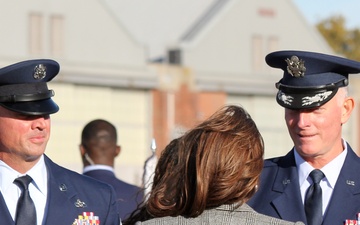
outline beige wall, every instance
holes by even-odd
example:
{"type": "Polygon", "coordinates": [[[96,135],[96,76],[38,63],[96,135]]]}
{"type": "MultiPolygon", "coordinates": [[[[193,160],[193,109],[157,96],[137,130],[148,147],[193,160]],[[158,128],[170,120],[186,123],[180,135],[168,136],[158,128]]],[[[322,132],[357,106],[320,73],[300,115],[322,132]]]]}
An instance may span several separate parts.
{"type": "Polygon", "coordinates": [[[122,148],[121,152],[116,161],[117,175],[127,181],[134,184],[141,184],[141,180],[143,163],[150,153],[151,133],[151,109],[150,92],[142,90],[126,90],[106,87],[102,87],[56,83],[50,83],[48,88],[55,89],[55,95],[54,100],[60,107],[60,111],[52,116],[52,128],[51,139],[48,145],[46,152],[54,161],[68,168],[81,172],[82,164],[78,148],[80,143],[81,131],[84,125],[91,120],[99,118],[108,120],[114,124],[118,131],[118,143],[122,148]]]}

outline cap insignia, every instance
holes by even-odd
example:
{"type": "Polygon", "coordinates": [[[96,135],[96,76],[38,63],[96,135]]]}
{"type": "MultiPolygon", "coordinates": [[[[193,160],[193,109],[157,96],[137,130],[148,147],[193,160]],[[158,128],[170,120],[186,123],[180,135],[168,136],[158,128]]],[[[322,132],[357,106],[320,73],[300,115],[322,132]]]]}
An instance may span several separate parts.
{"type": "Polygon", "coordinates": [[[292,104],[294,98],[291,96],[287,95],[281,91],[279,91],[278,94],[278,99],[282,101],[284,104],[291,105],[291,102],[292,104]]]}
{"type": "Polygon", "coordinates": [[[305,74],[306,68],[304,65],[304,61],[300,59],[296,56],[292,56],[291,59],[286,58],[288,59],[284,60],[286,61],[288,65],[287,67],[287,71],[291,76],[296,77],[303,77],[305,74]]]}
{"type": "Polygon", "coordinates": [[[44,78],[45,78],[46,74],[46,66],[42,64],[37,65],[34,69],[34,73],[33,77],[38,80],[40,80],[44,78]]]}
{"type": "Polygon", "coordinates": [[[326,91],[328,92],[319,93],[313,96],[307,96],[302,98],[302,106],[309,105],[310,105],[317,102],[321,102],[328,98],[332,93],[332,91],[326,91]]]}

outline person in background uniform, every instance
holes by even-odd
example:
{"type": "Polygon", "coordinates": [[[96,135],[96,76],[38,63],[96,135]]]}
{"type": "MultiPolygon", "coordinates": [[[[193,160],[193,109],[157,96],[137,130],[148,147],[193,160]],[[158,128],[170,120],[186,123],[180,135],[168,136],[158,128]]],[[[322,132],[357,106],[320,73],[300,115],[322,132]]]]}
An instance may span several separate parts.
{"type": "Polygon", "coordinates": [[[80,151],[84,167],[83,170],[83,174],[91,177],[111,185],[115,189],[117,197],[118,207],[121,219],[122,220],[126,219],[129,213],[136,209],[137,205],[143,200],[143,193],[141,188],[130,184],[116,178],[114,171],[114,161],[121,151],[121,147],[117,143],[117,132],[115,126],[106,120],[100,119],[96,119],[86,124],[82,131],[81,138],[80,151]]]}
{"type": "Polygon", "coordinates": [[[57,62],[49,59],[35,59],[17,63],[0,69],[0,197],[0,212],[1,224],[32,225],[50,224],[54,225],[75,224],[80,217],[99,221],[101,225],[116,225],[120,223],[114,190],[108,185],[100,182],[95,182],[91,179],[57,165],[44,154],[50,135],[51,123],[50,114],[56,113],[59,109],[58,105],[53,101],[54,91],[48,89],[47,82],[53,79],[58,74],[60,67],[57,62]]]}
{"type": "Polygon", "coordinates": [[[146,225],[157,224],[201,224],[232,225],[238,224],[277,225],[304,224],[289,222],[257,213],[245,203],[255,193],[263,163],[263,154],[264,150],[263,139],[250,115],[241,107],[231,105],[217,111],[214,115],[180,137],[170,142],[163,151],[156,168],[153,184],[148,201],[141,205],[124,224],[142,224],[146,225]]]}
{"type": "Polygon", "coordinates": [[[300,51],[280,51],[271,53],[266,56],[266,61],[269,66],[283,70],[283,77],[276,85],[278,92],[276,96],[277,103],[285,109],[285,119],[288,130],[294,144],[292,149],[287,155],[266,160],[260,181],[259,190],[249,202],[250,206],[260,213],[279,218],[292,221],[302,221],[310,225],[344,224],[345,220],[356,220],[360,209],[360,159],[342,136],[342,127],[348,120],[354,108],[355,100],[348,93],[349,74],[360,73],[360,62],[353,61],[348,59],[319,53],[300,51]]]}

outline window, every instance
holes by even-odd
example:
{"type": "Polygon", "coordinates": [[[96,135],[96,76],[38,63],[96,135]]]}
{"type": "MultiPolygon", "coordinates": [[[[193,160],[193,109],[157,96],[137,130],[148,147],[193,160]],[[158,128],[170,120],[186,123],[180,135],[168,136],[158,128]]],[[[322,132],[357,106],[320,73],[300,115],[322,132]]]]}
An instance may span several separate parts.
{"type": "Polygon", "coordinates": [[[30,54],[38,55],[43,53],[43,45],[42,47],[43,39],[43,16],[40,14],[35,13],[31,13],[29,16],[29,48],[30,54]]]}
{"type": "Polygon", "coordinates": [[[268,40],[268,53],[279,50],[278,47],[279,49],[279,42],[277,37],[270,37],[268,40]]]}
{"type": "Polygon", "coordinates": [[[51,54],[58,56],[63,54],[64,45],[63,40],[64,28],[63,17],[59,15],[52,15],[50,21],[51,25],[50,26],[50,48],[51,54]]]}
{"type": "MultiPolygon", "coordinates": [[[[279,42],[277,37],[270,37],[268,38],[267,49],[267,54],[271,52],[278,51],[279,49],[279,42]]],[[[278,70],[270,67],[268,67],[268,70],[270,70],[270,73],[273,74],[278,74],[278,70]]]]}
{"type": "Polygon", "coordinates": [[[263,49],[263,38],[259,35],[254,35],[252,39],[252,49],[253,55],[252,59],[253,69],[255,72],[259,72],[262,71],[263,66],[264,62],[263,60],[264,56],[263,49]]]}

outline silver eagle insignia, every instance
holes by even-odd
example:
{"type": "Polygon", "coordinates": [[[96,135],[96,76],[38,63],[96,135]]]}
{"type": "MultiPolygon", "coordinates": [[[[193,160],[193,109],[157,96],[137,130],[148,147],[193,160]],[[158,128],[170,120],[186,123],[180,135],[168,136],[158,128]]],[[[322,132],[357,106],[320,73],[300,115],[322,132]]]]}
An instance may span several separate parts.
{"type": "Polygon", "coordinates": [[[304,65],[305,62],[297,57],[298,56],[292,56],[291,59],[286,58],[288,59],[284,60],[286,61],[288,66],[287,67],[287,71],[291,76],[296,77],[303,77],[305,74],[306,68],[304,65]]]}
{"type": "Polygon", "coordinates": [[[34,69],[34,72],[33,77],[38,80],[40,80],[46,77],[46,66],[42,64],[37,65],[34,69]]]}

